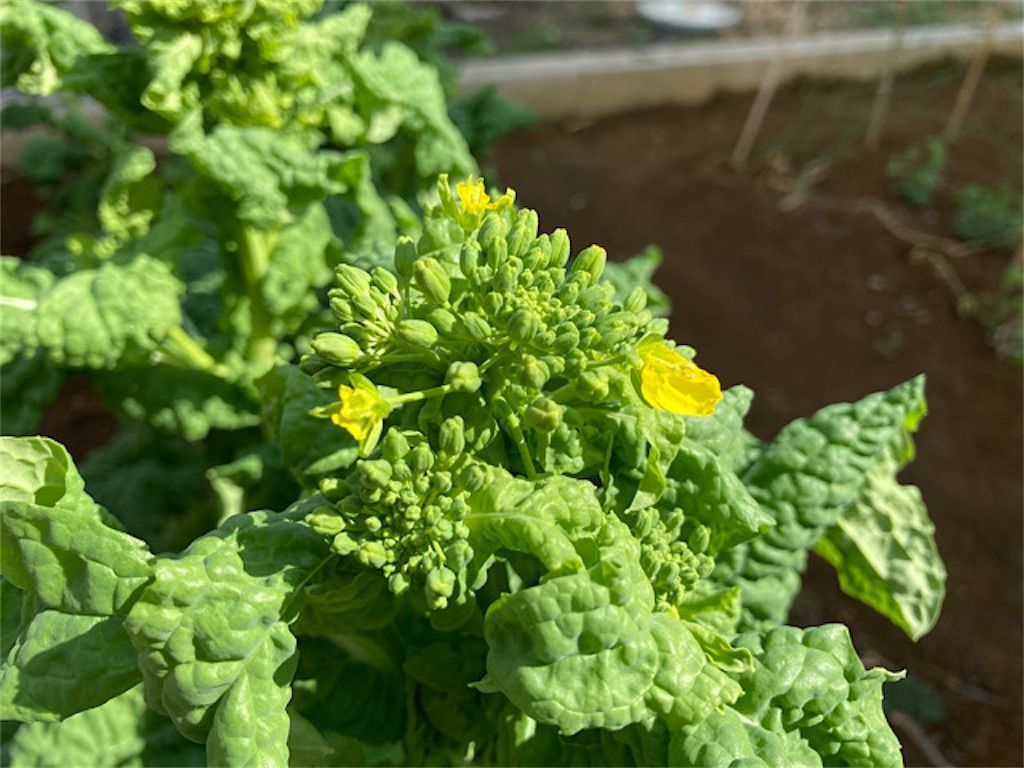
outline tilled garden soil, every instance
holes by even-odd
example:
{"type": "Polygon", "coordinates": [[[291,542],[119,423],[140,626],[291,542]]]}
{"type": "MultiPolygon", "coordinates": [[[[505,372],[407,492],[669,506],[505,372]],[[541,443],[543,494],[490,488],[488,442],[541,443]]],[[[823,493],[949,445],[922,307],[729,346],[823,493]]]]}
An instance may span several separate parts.
{"type": "MultiPolygon", "coordinates": [[[[672,328],[676,339],[696,346],[702,366],[716,372],[725,384],[747,383],[757,393],[748,426],[765,439],[787,422],[836,400],[851,400],[925,372],[930,413],[918,435],[918,457],[902,478],[920,486],[937,527],[937,540],[950,575],[943,615],[932,633],[916,643],[838,590],[830,568],[812,564],[793,619],[800,623],[847,622],[862,653],[874,663],[908,670],[940,695],[946,711],[945,722],[925,722],[916,736],[901,728],[909,765],[939,764],[937,750],[954,765],[1022,765],[1022,370],[997,357],[978,322],[959,315],[950,289],[929,261],[911,257],[912,246],[888,230],[865,202],[880,201],[903,224],[949,238],[953,213],[952,190],[967,183],[1020,185],[1022,128],[1020,62],[995,64],[984,79],[962,139],[950,147],[946,181],[931,211],[912,210],[892,195],[884,167],[890,155],[941,131],[957,91],[962,69],[941,68],[898,79],[884,146],[872,153],[859,148],[872,98],[871,85],[804,83],[779,91],[761,135],[760,151],[742,174],[726,162],[752,98],[728,95],[696,108],[662,108],[613,117],[594,124],[549,124],[515,134],[498,147],[495,160],[503,182],[517,189],[519,202],[539,210],[543,231],[567,226],[578,248],[597,241],[620,259],[656,242],[666,256],[656,280],[673,301],[672,328]],[[828,166],[809,192],[800,172],[828,166]]],[[[969,291],[996,287],[1009,254],[982,253],[948,261],[969,291]]]]}

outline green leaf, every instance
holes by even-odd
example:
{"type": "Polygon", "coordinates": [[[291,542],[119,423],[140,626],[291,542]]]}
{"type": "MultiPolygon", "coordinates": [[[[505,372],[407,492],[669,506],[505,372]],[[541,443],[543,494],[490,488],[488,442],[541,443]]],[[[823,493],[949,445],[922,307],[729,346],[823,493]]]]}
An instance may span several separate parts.
{"type": "Polygon", "coordinates": [[[59,723],[33,723],[24,725],[15,733],[10,746],[10,768],[63,768],[70,765],[97,768],[120,766],[186,767],[203,765],[202,748],[182,738],[175,730],[169,720],[146,709],[141,684],[99,706],[75,715],[59,723]]]}
{"type": "Polygon", "coordinates": [[[181,556],[156,560],[153,582],[144,590],[128,616],[125,626],[139,654],[149,707],[169,715],[182,734],[194,740],[206,740],[210,765],[286,764],[288,756],[290,681],[296,665],[296,642],[287,624],[294,619],[295,599],[301,589],[331,555],[324,540],[301,521],[309,507],[301,505],[284,514],[262,512],[233,516],[216,530],[195,541],[181,556]]]}
{"type": "Polygon", "coordinates": [[[268,311],[281,323],[280,335],[293,331],[300,326],[307,316],[315,311],[318,305],[315,289],[325,285],[333,278],[333,272],[326,260],[325,253],[332,240],[330,219],[322,205],[314,204],[296,221],[282,230],[272,254],[267,272],[263,279],[262,292],[268,311]]]}
{"type": "Polygon", "coordinates": [[[183,288],[165,264],[147,256],[139,256],[127,264],[108,262],[96,269],[81,270],[60,280],[40,298],[37,310],[37,331],[39,343],[53,363],[73,367],[114,368],[130,353],[142,353],[155,349],[159,341],[181,323],[178,298],[183,288]]]}
{"type": "Polygon", "coordinates": [[[700,444],[714,453],[724,467],[738,473],[744,465],[747,456],[749,435],[743,430],[743,421],[752,404],[753,392],[747,386],[737,385],[724,391],[722,401],[717,405],[713,414],[705,417],[684,417],[687,438],[700,444]]]}
{"type": "Polygon", "coordinates": [[[212,429],[239,430],[259,424],[258,404],[239,384],[205,371],[166,365],[125,366],[114,372],[100,374],[93,379],[103,398],[129,416],[162,431],[179,435],[189,440],[202,440],[212,429]]]}
{"type": "Polygon", "coordinates": [[[534,482],[512,477],[503,471],[492,472],[482,490],[471,496],[471,512],[464,520],[470,531],[470,541],[479,561],[500,549],[535,555],[548,570],[556,570],[565,566],[583,565],[574,545],[576,538],[599,526],[604,516],[593,485],[571,478],[556,476],[534,482]]]}
{"type": "Polygon", "coordinates": [[[934,540],[934,530],[918,488],[898,484],[894,478],[896,467],[882,465],[869,474],[863,493],[817,543],[814,550],[836,568],[843,591],[870,606],[893,622],[915,640],[927,633],[937,621],[945,593],[946,572],[934,540]]]}
{"type": "Polygon", "coordinates": [[[654,593],[639,565],[639,546],[622,523],[611,521],[592,538],[579,540],[578,548],[586,555],[588,570],[551,576],[540,584],[499,598],[487,611],[484,634],[488,644],[487,675],[478,687],[485,692],[501,692],[526,714],[540,722],[557,726],[566,735],[588,728],[618,729],[659,715],[672,727],[700,721],[719,705],[737,697],[740,688],[709,662],[701,647],[684,623],[664,613],[653,613],[654,593]]]}
{"type": "Polygon", "coordinates": [[[838,404],[825,407],[810,418],[791,423],[766,447],[742,478],[754,499],[774,518],[776,525],[761,537],[726,551],[718,560],[714,577],[721,586],[741,585],[744,605],[741,628],[766,627],[782,623],[800,584],[800,575],[806,564],[807,552],[862,494],[870,474],[880,466],[902,465],[914,455],[910,436],[924,415],[923,378],[917,377],[886,392],[871,394],[855,404],[838,404]]]}
{"type": "Polygon", "coordinates": [[[86,55],[111,51],[112,47],[95,27],[67,12],[39,2],[18,2],[16,12],[9,8],[2,16],[0,31],[3,52],[0,67],[3,87],[15,86],[23,92],[40,95],[48,95],[61,88],[63,78],[73,71],[80,59],[86,55]]]}
{"type": "Polygon", "coordinates": [[[197,172],[216,188],[230,204],[241,221],[260,230],[277,229],[295,220],[296,212],[331,195],[347,192],[353,166],[365,162],[358,153],[348,154],[325,150],[317,151],[318,137],[313,133],[282,132],[264,128],[220,125],[207,135],[197,138],[181,148],[189,155],[197,172]]]}
{"type": "Polygon", "coordinates": [[[902,766],[899,743],[885,719],[882,706],[882,684],[902,677],[880,669],[865,670],[857,655],[845,626],[829,625],[804,630],[781,626],[762,635],[751,633],[739,637],[735,644],[749,649],[755,658],[752,670],[736,676],[744,694],[733,704],[698,724],[685,727],[671,737],[670,764],[687,766],[730,766],[738,764],[756,766],[820,765],[831,766],[902,766]]]}
{"type": "Polygon", "coordinates": [[[37,330],[40,300],[54,284],[55,276],[48,270],[13,257],[1,256],[0,261],[0,274],[3,278],[0,287],[0,307],[3,313],[4,331],[0,340],[0,365],[6,365],[18,356],[33,354],[40,342],[37,330]]]}
{"type": "MultiPolygon", "coordinates": [[[[59,719],[98,705],[138,683],[139,675],[134,653],[123,630],[123,618],[151,575],[151,556],[145,544],[110,526],[110,516],[86,495],[79,475],[63,447],[45,438],[0,438],[0,457],[6,472],[0,488],[0,567],[4,579],[23,592],[20,623],[14,639],[4,638],[6,654],[0,666],[0,718],[26,721],[59,719]]],[[[6,594],[5,609],[14,601],[6,594]]]]}

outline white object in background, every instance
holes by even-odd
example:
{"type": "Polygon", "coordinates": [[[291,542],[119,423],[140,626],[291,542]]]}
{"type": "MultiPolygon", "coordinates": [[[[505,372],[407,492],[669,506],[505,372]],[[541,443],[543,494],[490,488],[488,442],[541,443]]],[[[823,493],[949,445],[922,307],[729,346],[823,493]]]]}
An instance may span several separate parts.
{"type": "Polygon", "coordinates": [[[636,14],[653,23],[678,29],[703,30],[721,30],[736,26],[742,18],[742,13],[739,8],[725,3],[712,0],[639,0],[636,4],[636,14]]]}

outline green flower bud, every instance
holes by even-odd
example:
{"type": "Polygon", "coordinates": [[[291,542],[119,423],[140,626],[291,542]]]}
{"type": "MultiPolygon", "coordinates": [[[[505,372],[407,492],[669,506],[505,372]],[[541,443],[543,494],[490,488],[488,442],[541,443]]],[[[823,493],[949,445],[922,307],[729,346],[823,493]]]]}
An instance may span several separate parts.
{"type": "Polygon", "coordinates": [[[341,500],[352,493],[352,489],[350,485],[342,479],[334,477],[327,477],[320,480],[318,486],[320,494],[329,501],[336,502],[341,500]]]}
{"type": "Polygon", "coordinates": [[[492,330],[490,324],[482,316],[475,312],[470,311],[465,313],[462,318],[462,322],[468,334],[475,340],[482,341],[488,338],[491,334],[492,330]]]}
{"type": "Polygon", "coordinates": [[[536,212],[528,209],[521,209],[508,237],[508,249],[510,255],[519,255],[525,252],[536,237],[538,228],[538,218],[536,212]]]}
{"type": "Polygon", "coordinates": [[[436,307],[427,314],[427,319],[441,334],[450,334],[457,322],[456,316],[450,311],[442,307],[436,307]]]}
{"type": "Polygon", "coordinates": [[[478,268],[480,259],[480,244],[475,241],[467,241],[463,245],[460,251],[460,267],[463,274],[468,278],[475,274],[478,268]]]}
{"type": "Polygon", "coordinates": [[[398,290],[398,281],[392,272],[381,267],[375,267],[371,272],[371,276],[373,284],[382,294],[386,295],[391,294],[397,297],[399,295],[398,290]]]}
{"type": "Polygon", "coordinates": [[[442,265],[436,260],[430,257],[423,257],[414,262],[413,271],[414,277],[417,286],[427,299],[437,304],[446,304],[451,290],[451,282],[442,265]]]}
{"type": "Polygon", "coordinates": [[[329,300],[329,304],[332,314],[342,323],[352,321],[354,317],[351,304],[347,298],[340,296],[331,296],[329,300]]]}
{"type": "Polygon", "coordinates": [[[400,431],[394,428],[390,428],[386,434],[381,444],[382,456],[389,462],[393,464],[403,459],[410,452],[410,446],[408,441],[400,431]]]}
{"type": "Polygon", "coordinates": [[[537,399],[527,407],[523,417],[523,425],[529,428],[545,432],[553,432],[561,422],[564,411],[563,407],[546,397],[542,397],[537,399]]]}
{"type": "Polygon", "coordinates": [[[481,489],[486,481],[486,472],[479,466],[475,464],[470,464],[463,468],[459,475],[459,482],[460,486],[473,493],[481,489]]]}
{"type": "Polygon", "coordinates": [[[412,277],[414,264],[418,257],[416,245],[414,241],[407,236],[400,236],[397,242],[394,261],[396,271],[402,276],[407,279],[412,277]]]}
{"type": "Polygon", "coordinates": [[[504,242],[508,232],[508,227],[503,217],[494,213],[490,213],[486,217],[478,233],[477,238],[480,245],[485,251],[492,252],[499,242],[504,242]]]}
{"type": "Polygon", "coordinates": [[[553,346],[554,351],[560,354],[566,354],[579,347],[580,341],[580,334],[576,327],[569,323],[563,323],[558,328],[556,332],[557,334],[553,346]]]}
{"type": "Polygon", "coordinates": [[[513,338],[523,343],[527,343],[535,337],[541,326],[541,321],[533,311],[525,308],[516,311],[512,317],[509,326],[509,331],[513,338]]]}
{"type": "Polygon", "coordinates": [[[414,473],[421,475],[431,468],[434,462],[434,456],[428,445],[422,443],[412,449],[406,458],[408,464],[414,473]]]}
{"type": "Polygon", "coordinates": [[[434,607],[443,607],[447,605],[448,599],[454,592],[456,581],[456,575],[446,567],[442,566],[428,573],[426,580],[427,597],[434,607]]]}
{"type": "Polygon", "coordinates": [[[477,391],[481,385],[481,381],[478,368],[475,363],[466,361],[457,361],[450,364],[446,377],[446,383],[452,386],[453,391],[473,392],[477,391]]]}
{"type": "Polygon", "coordinates": [[[359,546],[355,540],[345,532],[341,532],[336,535],[332,541],[331,548],[336,553],[344,556],[353,553],[359,546]]]}
{"type": "Polygon", "coordinates": [[[309,514],[305,517],[305,520],[313,530],[322,535],[329,536],[335,536],[346,528],[345,520],[335,510],[324,508],[309,514]]]}
{"type": "Polygon", "coordinates": [[[512,266],[507,263],[499,268],[493,280],[493,286],[496,291],[507,294],[511,293],[515,290],[519,276],[512,266]]]}
{"type": "Polygon", "coordinates": [[[623,305],[624,310],[630,313],[638,313],[646,308],[648,298],[646,292],[642,286],[635,286],[625,301],[623,305]]]}
{"type": "Polygon", "coordinates": [[[387,485],[391,478],[393,469],[391,463],[385,460],[370,460],[361,462],[360,469],[364,487],[373,488],[382,488],[387,485]]]}
{"type": "Polygon", "coordinates": [[[313,349],[318,357],[331,364],[346,367],[362,356],[362,350],[357,342],[346,335],[328,332],[317,335],[312,342],[313,349]]]}
{"type": "Polygon", "coordinates": [[[348,264],[342,264],[337,266],[335,270],[336,280],[339,286],[348,296],[353,297],[366,294],[369,290],[371,285],[371,277],[366,271],[348,264]]]}
{"type": "Polygon", "coordinates": [[[400,321],[396,327],[397,335],[404,341],[412,345],[425,348],[432,348],[438,342],[438,332],[432,324],[423,320],[409,319],[400,321]]]}
{"type": "Polygon", "coordinates": [[[569,259],[571,247],[569,238],[565,229],[558,228],[549,235],[550,247],[548,259],[548,264],[552,267],[561,268],[565,266],[569,259]]]}
{"type": "Polygon", "coordinates": [[[524,374],[526,382],[532,387],[536,389],[542,388],[550,378],[550,372],[546,364],[532,356],[527,356],[524,367],[524,374]]]}
{"type": "Polygon", "coordinates": [[[361,545],[357,554],[357,559],[364,565],[374,568],[380,568],[388,561],[387,552],[382,543],[375,541],[368,541],[361,545]]]}
{"type": "Polygon", "coordinates": [[[388,588],[391,593],[397,596],[401,595],[408,589],[409,585],[408,579],[401,573],[395,573],[388,578],[388,588]]]}
{"type": "Polygon", "coordinates": [[[504,303],[504,299],[500,293],[493,291],[487,294],[484,298],[483,306],[486,312],[492,315],[497,315],[500,311],[504,303]]]}
{"type": "Polygon", "coordinates": [[[464,422],[461,416],[456,416],[445,420],[442,424],[440,429],[439,442],[440,451],[450,457],[459,456],[465,449],[465,429],[464,422]]]}
{"type": "Polygon", "coordinates": [[[525,269],[532,271],[546,266],[548,256],[547,251],[550,247],[547,235],[542,235],[528,251],[523,258],[524,265],[525,269]]]}
{"type": "Polygon", "coordinates": [[[603,273],[607,257],[605,249],[597,245],[591,245],[580,253],[573,262],[570,270],[572,274],[581,276],[589,285],[598,281],[603,273]]]}
{"type": "Polygon", "coordinates": [[[577,390],[582,397],[591,402],[598,402],[606,399],[609,393],[609,385],[606,376],[600,371],[584,371],[577,380],[577,390]]]}

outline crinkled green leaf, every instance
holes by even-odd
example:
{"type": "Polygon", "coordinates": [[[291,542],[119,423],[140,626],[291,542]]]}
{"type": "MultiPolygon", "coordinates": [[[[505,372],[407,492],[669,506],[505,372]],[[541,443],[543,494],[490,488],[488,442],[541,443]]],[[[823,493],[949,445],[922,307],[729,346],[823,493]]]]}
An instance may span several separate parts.
{"type": "Polygon", "coordinates": [[[202,747],[181,738],[168,719],[146,709],[140,684],[96,707],[77,714],[59,723],[34,723],[23,725],[14,736],[10,748],[10,768],[63,768],[67,766],[88,766],[92,768],[112,768],[116,766],[166,768],[204,765],[202,747]]]}
{"type": "Polygon", "coordinates": [[[798,589],[808,551],[862,494],[870,474],[880,466],[905,463],[914,451],[910,438],[924,414],[923,378],[918,377],[885,392],[870,395],[856,403],[827,406],[811,417],[788,424],[747,470],[743,480],[754,499],[774,517],[776,525],[759,538],[724,552],[716,567],[715,580],[723,586],[739,584],[743,591],[744,613],[742,627],[770,626],[782,622],[798,589]]]}
{"type": "Polygon", "coordinates": [[[258,406],[237,383],[204,371],[170,365],[149,365],[142,367],[126,367],[110,373],[97,375],[94,380],[103,397],[129,416],[160,430],[181,436],[190,440],[201,440],[213,429],[238,430],[259,424],[258,406]]]}
{"type": "Polygon", "coordinates": [[[0,485],[0,566],[4,580],[23,592],[20,624],[14,640],[4,639],[7,652],[0,666],[0,715],[4,720],[57,720],[98,705],[130,688],[140,679],[134,654],[123,630],[123,618],[150,577],[152,558],[145,544],[110,526],[110,516],[84,493],[84,483],[63,447],[47,438],[0,438],[0,457],[5,473],[0,485]]]}
{"type": "Polygon", "coordinates": [[[687,438],[702,445],[714,453],[723,466],[735,472],[739,472],[745,463],[748,447],[748,435],[743,428],[743,420],[750,408],[754,394],[747,386],[737,385],[723,391],[723,399],[715,408],[714,413],[705,417],[684,417],[687,438]]]}
{"type": "Polygon", "coordinates": [[[183,288],[165,264],[147,256],[138,256],[128,264],[106,263],[95,269],[81,270],[60,280],[38,300],[37,339],[52,362],[61,365],[104,369],[116,367],[125,355],[152,350],[163,337],[181,324],[178,298],[183,288]]]}
{"type": "Polygon", "coordinates": [[[340,194],[347,190],[352,165],[364,162],[358,154],[347,155],[332,151],[317,151],[318,137],[297,132],[280,132],[257,127],[243,128],[221,125],[207,135],[191,142],[185,147],[197,172],[211,183],[231,201],[240,220],[261,230],[275,229],[293,221],[297,211],[332,194],[340,194]]]}
{"type": "Polygon", "coordinates": [[[0,339],[0,365],[6,365],[18,355],[31,355],[40,343],[37,330],[40,300],[54,284],[55,276],[48,270],[13,257],[3,256],[0,260],[0,274],[2,278],[0,285],[0,310],[3,314],[3,333],[0,339]]]}
{"type": "Polygon", "coordinates": [[[845,626],[828,625],[804,630],[791,627],[776,628],[763,635],[751,633],[738,637],[737,645],[750,649],[755,659],[753,669],[736,677],[744,692],[734,704],[697,725],[684,727],[671,738],[670,761],[672,765],[697,766],[729,766],[738,764],[756,766],[819,765],[832,766],[902,766],[899,743],[885,719],[881,704],[883,683],[900,678],[882,669],[865,670],[857,655],[845,626]]]}
{"type": "Polygon", "coordinates": [[[375,630],[386,626],[394,620],[399,603],[388,589],[386,579],[377,571],[364,571],[353,574],[337,574],[307,588],[302,613],[294,626],[298,634],[319,635],[333,635],[341,628],[351,631],[375,630]]]}
{"type": "Polygon", "coordinates": [[[112,47],[95,27],[68,12],[40,2],[8,3],[0,21],[0,36],[3,52],[0,68],[3,74],[2,83],[4,87],[16,86],[22,92],[40,95],[48,95],[61,88],[63,78],[72,72],[81,58],[88,55],[110,51],[112,47]]]}
{"type": "Polygon", "coordinates": [[[567,734],[594,727],[617,729],[658,715],[675,727],[701,720],[718,706],[737,697],[740,688],[709,662],[701,647],[684,623],[663,613],[653,613],[654,593],[639,566],[639,546],[622,524],[612,520],[592,538],[579,541],[578,547],[587,557],[588,570],[551,576],[540,584],[502,597],[488,609],[484,633],[488,644],[487,675],[480,686],[483,691],[500,691],[526,714],[567,734]]]}
{"type": "Polygon", "coordinates": [[[315,289],[326,285],[334,275],[326,257],[326,251],[333,238],[330,221],[322,205],[313,205],[296,221],[281,231],[271,257],[267,272],[263,279],[262,294],[268,310],[281,324],[280,333],[294,331],[308,315],[315,311],[318,304],[315,289]]]}
{"type": "Polygon", "coordinates": [[[464,140],[448,118],[443,91],[434,69],[420,62],[415,53],[403,45],[392,41],[384,44],[379,53],[361,51],[352,63],[358,89],[364,93],[359,106],[365,110],[373,110],[372,118],[364,113],[363,117],[369,125],[369,141],[386,141],[400,125],[417,137],[414,152],[417,169],[421,177],[431,177],[441,173],[462,174],[471,173],[475,167],[464,140]],[[388,125],[375,130],[374,123],[389,115],[388,125]]]}
{"type": "Polygon", "coordinates": [[[915,640],[930,631],[937,620],[945,593],[946,572],[934,539],[934,526],[929,518],[919,490],[915,487],[901,485],[895,481],[896,467],[883,464],[869,474],[861,495],[817,543],[814,550],[836,568],[843,591],[867,604],[889,619],[915,640]]]}
{"type": "Polygon", "coordinates": [[[534,482],[515,478],[505,473],[495,472],[471,501],[472,512],[464,520],[470,531],[470,540],[478,558],[484,558],[499,549],[535,555],[549,571],[582,562],[573,542],[580,536],[599,527],[604,515],[592,485],[570,478],[557,476],[534,482]]]}
{"type": "Polygon", "coordinates": [[[195,541],[181,556],[156,560],[153,581],[143,591],[127,618],[126,628],[137,650],[144,678],[147,704],[157,711],[168,714],[185,737],[206,741],[208,762],[213,765],[286,764],[288,755],[290,681],[295,668],[295,640],[287,624],[293,620],[296,594],[330,556],[325,541],[300,520],[308,510],[301,504],[295,511],[282,514],[260,512],[230,517],[221,527],[195,541]]]}

